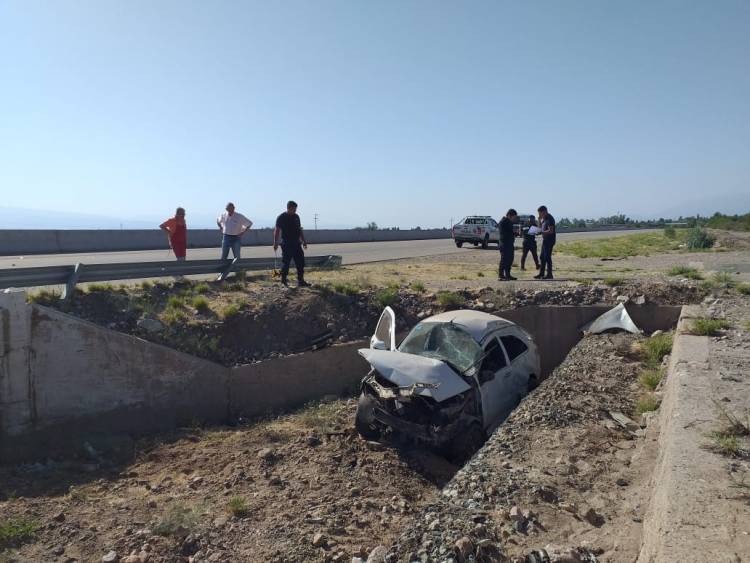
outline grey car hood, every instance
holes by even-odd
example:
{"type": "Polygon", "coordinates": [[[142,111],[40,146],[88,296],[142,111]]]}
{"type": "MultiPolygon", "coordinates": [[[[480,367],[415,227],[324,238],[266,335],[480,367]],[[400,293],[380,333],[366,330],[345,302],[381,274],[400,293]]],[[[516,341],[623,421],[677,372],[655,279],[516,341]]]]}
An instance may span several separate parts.
{"type": "Polygon", "coordinates": [[[368,349],[359,349],[358,352],[385,378],[401,387],[406,387],[418,383],[431,385],[421,389],[415,394],[432,397],[436,402],[441,402],[458,394],[470,389],[470,385],[448,365],[442,361],[422,356],[395,351],[368,349]]]}

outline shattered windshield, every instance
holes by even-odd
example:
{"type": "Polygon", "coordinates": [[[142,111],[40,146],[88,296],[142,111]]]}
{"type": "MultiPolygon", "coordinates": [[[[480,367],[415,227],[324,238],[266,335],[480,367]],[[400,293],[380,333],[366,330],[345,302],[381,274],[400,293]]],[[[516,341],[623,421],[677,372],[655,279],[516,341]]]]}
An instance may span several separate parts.
{"type": "Polygon", "coordinates": [[[462,372],[468,369],[482,357],[482,350],[470,334],[458,326],[451,323],[418,323],[399,346],[399,352],[414,354],[445,361],[462,372]]]}

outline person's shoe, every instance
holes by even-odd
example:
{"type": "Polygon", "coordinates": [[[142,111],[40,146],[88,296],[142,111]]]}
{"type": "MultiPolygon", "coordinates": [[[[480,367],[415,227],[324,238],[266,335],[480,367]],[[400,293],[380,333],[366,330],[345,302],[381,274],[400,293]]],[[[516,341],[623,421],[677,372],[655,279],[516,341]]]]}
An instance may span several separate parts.
{"type": "Polygon", "coordinates": [[[283,286],[288,288],[289,286],[288,281],[286,279],[282,279],[281,282],[281,283],[283,286]]]}
{"type": "Polygon", "coordinates": [[[535,280],[536,279],[543,279],[543,274],[539,273],[541,274],[539,274],[535,276],[533,276],[535,280]]]}
{"type": "Polygon", "coordinates": [[[550,280],[554,279],[552,274],[549,274],[545,276],[541,279],[550,280]]]}
{"type": "Polygon", "coordinates": [[[298,282],[298,287],[310,287],[313,285],[303,280],[302,280],[298,282]]]}
{"type": "Polygon", "coordinates": [[[496,279],[498,279],[498,281],[507,281],[507,278],[504,276],[500,276],[496,279]]]}
{"type": "Polygon", "coordinates": [[[517,278],[510,275],[505,278],[509,281],[513,281],[517,280],[517,278]]]}

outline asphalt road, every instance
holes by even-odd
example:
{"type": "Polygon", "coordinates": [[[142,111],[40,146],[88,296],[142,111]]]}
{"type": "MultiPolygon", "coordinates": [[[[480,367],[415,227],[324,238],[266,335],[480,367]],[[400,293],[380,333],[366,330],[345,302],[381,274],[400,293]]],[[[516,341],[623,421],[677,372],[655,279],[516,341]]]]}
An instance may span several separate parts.
{"type": "MultiPolygon", "coordinates": [[[[450,238],[434,240],[329,244],[309,245],[307,255],[341,255],[344,264],[351,264],[464,252],[482,252],[481,248],[477,249],[470,245],[458,249],[450,238]]],[[[168,260],[174,257],[166,250],[40,255],[18,256],[0,256],[0,268],[70,265],[80,262],[85,264],[158,261],[168,260]]],[[[632,231],[599,231],[593,232],[558,234],[558,242],[598,238],[622,236],[632,234],[632,231]]],[[[188,259],[205,259],[218,258],[221,252],[218,248],[188,249],[188,259]]],[[[266,257],[273,256],[273,250],[270,246],[256,247],[242,248],[242,257],[266,257]]],[[[491,244],[490,249],[496,252],[496,246],[491,244]]],[[[640,233],[653,231],[639,230],[640,233]]]]}

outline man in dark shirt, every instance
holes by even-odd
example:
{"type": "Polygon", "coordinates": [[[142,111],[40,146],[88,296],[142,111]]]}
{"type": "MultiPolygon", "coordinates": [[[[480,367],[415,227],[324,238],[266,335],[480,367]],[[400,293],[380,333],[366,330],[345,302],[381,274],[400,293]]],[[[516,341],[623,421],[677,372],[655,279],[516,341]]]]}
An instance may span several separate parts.
{"type": "Polygon", "coordinates": [[[517,278],[511,276],[511,271],[514,255],[514,242],[515,234],[513,228],[513,223],[517,221],[517,212],[511,208],[499,222],[499,238],[500,236],[499,246],[501,257],[499,269],[499,280],[516,280],[517,278]]]}
{"type": "Polygon", "coordinates": [[[529,234],[529,228],[533,226],[537,228],[537,223],[534,216],[530,215],[528,219],[528,223],[523,229],[525,232],[523,238],[523,249],[521,261],[521,271],[525,270],[525,265],[526,259],[529,253],[530,252],[534,261],[537,271],[540,267],[537,251],[537,247],[536,236],[533,234],[529,234]]]}
{"type": "Polygon", "coordinates": [[[554,217],[548,213],[547,206],[538,207],[539,219],[541,223],[542,235],[543,240],[540,258],[541,262],[541,266],[539,274],[534,278],[539,279],[553,279],[552,268],[552,254],[553,248],[556,242],[556,226],[554,217]]]}
{"type": "Polygon", "coordinates": [[[292,259],[294,260],[298,279],[298,287],[307,287],[311,285],[304,280],[304,271],[305,261],[303,248],[307,250],[307,244],[305,240],[300,218],[297,214],[297,202],[289,201],[287,205],[287,211],[278,216],[276,222],[273,245],[274,251],[278,249],[280,236],[282,252],[281,284],[288,286],[287,278],[292,259]]]}

